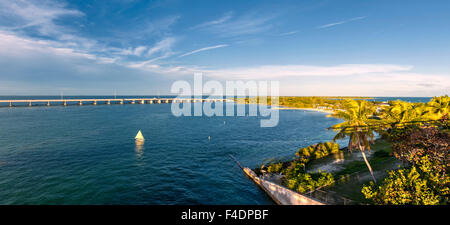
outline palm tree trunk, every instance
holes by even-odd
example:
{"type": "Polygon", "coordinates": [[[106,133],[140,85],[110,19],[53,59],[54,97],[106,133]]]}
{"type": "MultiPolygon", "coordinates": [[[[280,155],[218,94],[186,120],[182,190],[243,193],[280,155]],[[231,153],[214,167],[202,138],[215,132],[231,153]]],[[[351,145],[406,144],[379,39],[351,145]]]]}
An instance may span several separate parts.
{"type": "Polygon", "coordinates": [[[363,157],[364,161],[365,162],[374,181],[376,184],[376,180],[374,176],[373,171],[370,164],[367,159],[365,153],[365,146],[361,144],[362,139],[360,139],[362,135],[360,136],[358,133],[358,146],[363,157]]]}
{"type": "Polygon", "coordinates": [[[361,149],[361,153],[363,157],[364,161],[366,164],[375,183],[376,183],[376,179],[375,179],[372,168],[371,168],[370,164],[367,159],[364,151],[362,150],[364,149],[361,149]]]}

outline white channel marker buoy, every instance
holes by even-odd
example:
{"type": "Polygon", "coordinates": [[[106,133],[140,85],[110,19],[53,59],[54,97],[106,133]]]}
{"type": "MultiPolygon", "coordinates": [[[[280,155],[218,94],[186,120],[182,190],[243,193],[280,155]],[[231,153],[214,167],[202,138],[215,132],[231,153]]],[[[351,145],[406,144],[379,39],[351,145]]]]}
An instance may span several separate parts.
{"type": "Polygon", "coordinates": [[[139,130],[135,138],[136,140],[140,140],[141,141],[145,140],[144,136],[142,134],[141,130],[139,130]]]}

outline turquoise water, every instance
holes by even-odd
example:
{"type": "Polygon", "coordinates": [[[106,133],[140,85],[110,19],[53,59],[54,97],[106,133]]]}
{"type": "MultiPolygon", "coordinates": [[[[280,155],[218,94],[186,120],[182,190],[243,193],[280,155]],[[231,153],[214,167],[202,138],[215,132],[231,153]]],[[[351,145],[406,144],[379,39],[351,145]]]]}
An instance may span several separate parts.
{"type": "Polygon", "coordinates": [[[400,100],[408,102],[419,102],[426,103],[430,101],[431,99],[431,97],[374,97],[374,99],[372,100],[378,101],[382,101],[380,102],[387,101],[391,101],[400,100]]]}
{"type": "Polygon", "coordinates": [[[0,204],[272,204],[271,200],[250,180],[242,172],[228,154],[234,155],[243,165],[253,167],[276,158],[290,158],[299,147],[330,140],[335,134],[325,129],[339,121],[333,118],[326,118],[324,113],[294,110],[281,110],[279,126],[271,128],[260,128],[260,117],[175,117],[171,114],[170,104],[119,105],[32,107],[0,107],[0,204]],[[135,146],[134,136],[140,128],[147,139],[142,147],[135,146]]]}

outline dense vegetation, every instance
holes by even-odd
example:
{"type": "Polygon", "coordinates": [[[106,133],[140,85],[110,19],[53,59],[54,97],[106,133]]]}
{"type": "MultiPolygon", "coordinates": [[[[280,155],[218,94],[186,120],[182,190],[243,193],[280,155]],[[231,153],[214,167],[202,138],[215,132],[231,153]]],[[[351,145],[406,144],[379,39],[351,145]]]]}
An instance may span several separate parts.
{"type": "Polygon", "coordinates": [[[302,166],[306,166],[306,162],[307,163],[312,160],[319,159],[327,156],[331,154],[335,154],[339,153],[340,149],[339,148],[339,144],[338,144],[334,142],[326,142],[324,143],[320,143],[303,148],[300,148],[296,154],[297,158],[298,156],[298,161],[304,165],[302,166]]]}
{"type": "MultiPolygon", "coordinates": [[[[279,105],[291,107],[308,108],[326,107],[334,112],[331,116],[345,120],[345,121],[330,128],[338,132],[334,140],[348,138],[348,150],[359,149],[367,168],[372,176],[373,181],[362,189],[363,195],[376,204],[447,204],[449,193],[449,159],[448,155],[449,147],[449,107],[450,98],[446,96],[434,97],[429,103],[411,103],[400,101],[390,101],[387,105],[371,101],[337,98],[315,97],[280,97],[279,105]],[[388,175],[378,186],[370,162],[367,158],[365,153],[370,150],[373,143],[375,134],[379,134],[383,138],[391,143],[395,158],[404,162],[406,167],[390,171],[388,175]]],[[[267,166],[267,172],[284,174],[283,183],[288,187],[302,193],[314,190],[318,187],[330,185],[334,183],[336,179],[331,173],[320,171],[316,173],[306,173],[306,167],[311,161],[340,152],[339,147],[336,142],[325,142],[299,149],[293,161],[271,164],[267,166]]]]}
{"type": "Polygon", "coordinates": [[[283,163],[274,163],[267,166],[267,172],[272,173],[280,173],[285,175],[283,181],[284,185],[291,189],[295,190],[301,193],[312,191],[319,187],[333,184],[335,181],[333,175],[330,173],[320,171],[316,173],[306,173],[306,164],[312,160],[319,159],[328,156],[328,155],[338,153],[340,150],[338,144],[333,142],[327,142],[323,143],[320,143],[310,146],[304,148],[300,148],[296,154],[297,157],[291,161],[283,163]]]}
{"type": "MultiPolygon", "coordinates": [[[[301,108],[317,108],[322,107],[331,109],[336,108],[348,99],[371,99],[367,97],[313,97],[315,96],[307,97],[298,97],[280,96],[277,101],[277,105],[286,107],[301,108]]],[[[246,98],[238,99],[238,102],[247,103],[257,103],[266,104],[270,105],[272,102],[270,97],[266,98],[252,97],[250,98],[246,98]]]]}
{"type": "Polygon", "coordinates": [[[366,198],[370,199],[377,204],[422,204],[426,205],[443,204],[447,204],[449,200],[450,189],[449,162],[450,135],[447,128],[430,127],[426,128],[414,127],[395,137],[395,141],[393,147],[395,157],[410,164],[409,168],[390,171],[389,175],[377,189],[373,183],[364,187],[362,191],[366,198]]]}

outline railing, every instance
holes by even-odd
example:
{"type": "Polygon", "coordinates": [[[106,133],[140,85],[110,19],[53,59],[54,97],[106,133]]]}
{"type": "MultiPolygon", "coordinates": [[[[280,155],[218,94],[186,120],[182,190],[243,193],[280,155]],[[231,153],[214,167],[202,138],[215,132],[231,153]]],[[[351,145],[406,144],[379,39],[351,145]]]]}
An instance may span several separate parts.
{"type": "Polygon", "coordinates": [[[318,190],[317,189],[305,195],[319,200],[329,205],[355,205],[362,204],[345,197],[340,195],[333,191],[330,191],[318,190]]]}
{"type": "Polygon", "coordinates": [[[331,205],[358,205],[362,204],[362,203],[355,201],[334,191],[328,190],[323,190],[324,188],[333,186],[333,185],[341,183],[349,182],[353,180],[361,181],[362,177],[361,172],[358,171],[353,173],[349,174],[346,175],[336,181],[335,183],[327,185],[324,185],[304,194],[306,195],[324,202],[331,205]]]}

